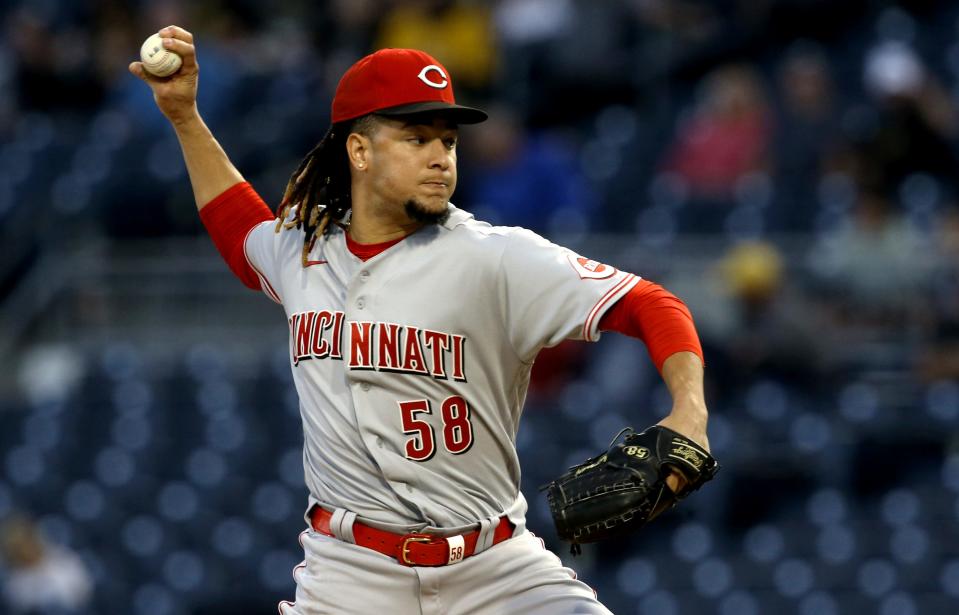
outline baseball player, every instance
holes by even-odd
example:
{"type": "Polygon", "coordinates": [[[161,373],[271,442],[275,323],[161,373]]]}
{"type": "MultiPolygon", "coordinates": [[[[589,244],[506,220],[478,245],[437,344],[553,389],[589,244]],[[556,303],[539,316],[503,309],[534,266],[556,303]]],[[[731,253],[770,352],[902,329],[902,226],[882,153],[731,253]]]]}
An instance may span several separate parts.
{"type": "Polygon", "coordinates": [[[531,368],[538,351],[567,339],[597,340],[605,329],[642,338],[673,397],[673,408],[661,423],[707,447],[702,352],[687,308],[667,291],[630,273],[582,257],[521,228],[492,227],[449,203],[455,187],[458,125],[482,122],[487,114],[455,103],[451,74],[435,59],[417,50],[384,49],[359,60],[342,76],[332,103],[332,125],[295,171],[274,215],[232,164],[202,121],[196,106],[198,68],[192,34],[174,25],[159,31],[165,46],[183,57],[182,69],[170,78],[153,78],[135,61],[129,70],[147,82],[180,141],[200,215],[220,253],[240,280],[283,306],[289,328],[289,356],[303,421],[305,478],[309,491],[306,531],[300,536],[306,560],[292,572],[297,585],[295,601],[280,603],[280,615],[326,613],[503,613],[518,614],[609,613],[592,592],[527,530],[515,440],[531,368]]]}

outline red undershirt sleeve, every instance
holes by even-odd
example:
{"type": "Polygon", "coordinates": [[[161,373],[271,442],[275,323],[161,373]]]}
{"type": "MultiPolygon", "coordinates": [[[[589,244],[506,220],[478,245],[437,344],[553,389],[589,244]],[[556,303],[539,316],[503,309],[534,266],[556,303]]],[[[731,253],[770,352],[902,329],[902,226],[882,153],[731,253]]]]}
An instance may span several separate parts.
{"type": "Polygon", "coordinates": [[[235,275],[248,287],[255,290],[262,289],[258,277],[245,256],[244,243],[247,234],[258,224],[275,218],[273,213],[248,182],[241,182],[229,188],[217,196],[200,210],[200,217],[217,249],[235,275]]]}
{"type": "Polygon", "coordinates": [[[600,322],[600,329],[604,331],[614,331],[640,339],[646,344],[648,352],[657,369],[661,373],[663,364],[668,357],[677,352],[686,351],[692,352],[704,360],[701,346],[690,311],[680,299],[657,284],[645,280],[641,281],[605,313],[600,322]]]}

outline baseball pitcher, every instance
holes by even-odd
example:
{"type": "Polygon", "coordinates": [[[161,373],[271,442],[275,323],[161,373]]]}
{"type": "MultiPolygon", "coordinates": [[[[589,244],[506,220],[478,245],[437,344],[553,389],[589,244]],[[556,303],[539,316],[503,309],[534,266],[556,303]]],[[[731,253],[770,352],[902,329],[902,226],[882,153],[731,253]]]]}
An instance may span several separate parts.
{"type": "Polygon", "coordinates": [[[154,77],[137,61],[129,69],[148,84],[178,137],[203,223],[227,264],[240,280],[282,306],[289,329],[289,360],[300,404],[304,434],[303,469],[310,495],[301,540],[306,560],[294,570],[296,601],[280,603],[280,615],[331,613],[518,614],[609,613],[592,591],[527,529],[515,441],[532,365],[539,350],[567,339],[595,341],[607,329],[642,339],[673,396],[672,411],[659,425],[634,435],[550,485],[549,499],[560,533],[576,546],[638,527],[712,476],[717,466],[708,453],[701,349],[689,312],[675,296],[636,275],[590,260],[521,228],[490,226],[449,203],[457,182],[458,126],[485,121],[484,111],[456,104],[451,74],[434,58],[418,50],[385,49],[358,60],[343,76],[333,97],[330,128],[291,176],[279,206],[272,212],[235,168],[203,122],[195,104],[199,69],[192,34],[174,25],[159,31],[163,46],[182,57],[182,67],[169,77],[154,77]]]}

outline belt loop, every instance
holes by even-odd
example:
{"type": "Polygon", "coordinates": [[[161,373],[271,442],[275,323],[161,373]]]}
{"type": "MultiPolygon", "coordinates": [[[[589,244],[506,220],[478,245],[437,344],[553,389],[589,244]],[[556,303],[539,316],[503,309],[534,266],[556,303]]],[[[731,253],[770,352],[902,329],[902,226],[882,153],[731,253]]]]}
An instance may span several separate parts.
{"type": "Polygon", "coordinates": [[[357,516],[355,512],[340,508],[336,508],[333,512],[330,522],[331,533],[337,538],[345,542],[352,544],[356,544],[353,532],[353,524],[357,516]]]}
{"type": "Polygon", "coordinates": [[[484,519],[480,520],[480,527],[476,545],[473,554],[477,554],[487,549],[492,545],[494,537],[494,532],[500,522],[500,516],[491,516],[484,519]]]}

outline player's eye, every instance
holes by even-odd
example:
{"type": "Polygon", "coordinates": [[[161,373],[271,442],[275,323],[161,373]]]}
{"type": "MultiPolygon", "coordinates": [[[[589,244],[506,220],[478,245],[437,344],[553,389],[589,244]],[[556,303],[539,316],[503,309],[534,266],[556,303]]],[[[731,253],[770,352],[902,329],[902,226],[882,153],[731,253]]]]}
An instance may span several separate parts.
{"type": "Polygon", "coordinates": [[[444,139],[444,144],[446,145],[447,149],[451,150],[455,149],[455,148],[457,144],[457,139],[455,138],[446,138],[448,139],[444,139]]]}

